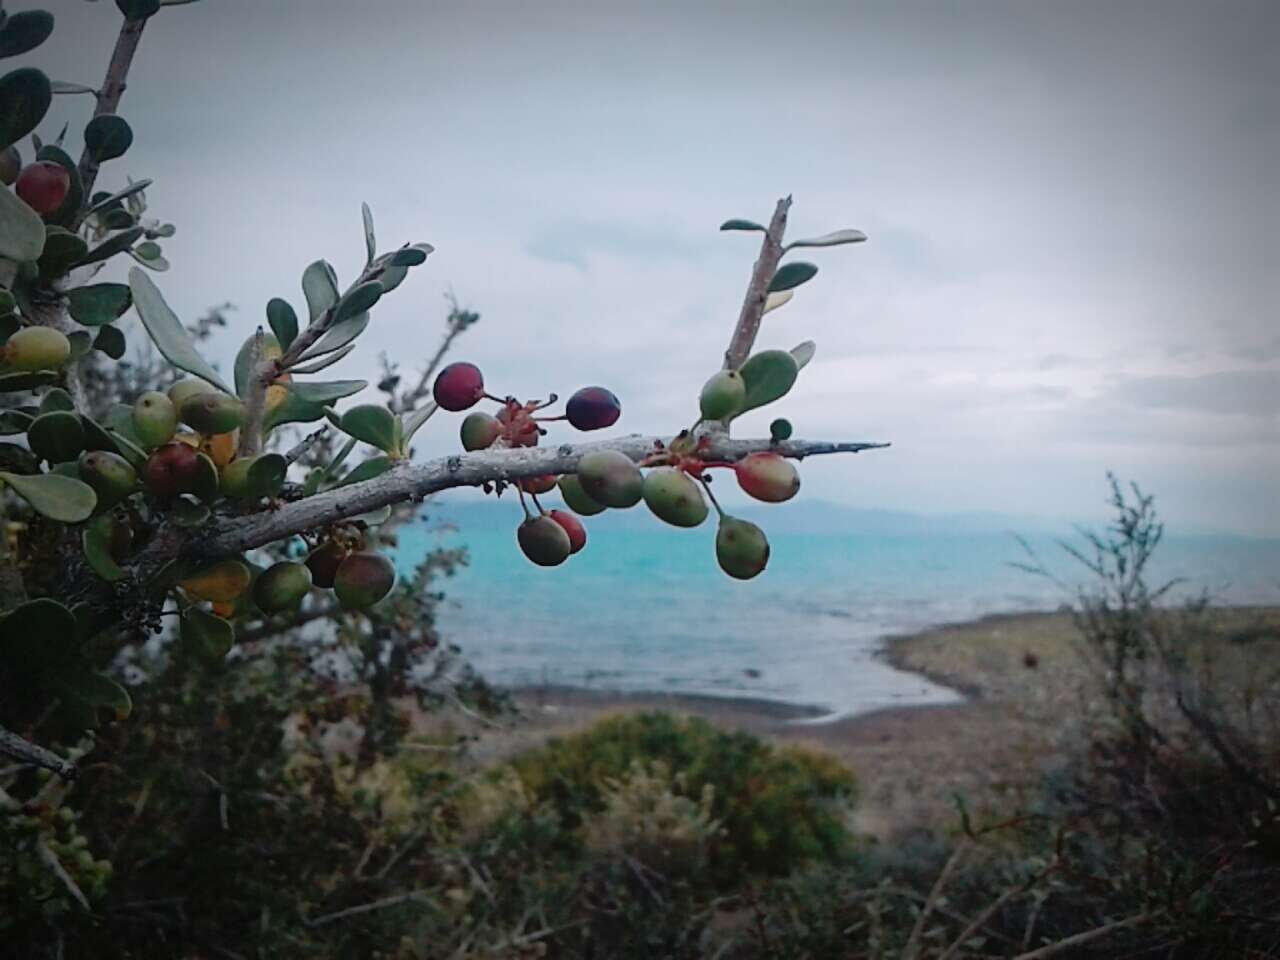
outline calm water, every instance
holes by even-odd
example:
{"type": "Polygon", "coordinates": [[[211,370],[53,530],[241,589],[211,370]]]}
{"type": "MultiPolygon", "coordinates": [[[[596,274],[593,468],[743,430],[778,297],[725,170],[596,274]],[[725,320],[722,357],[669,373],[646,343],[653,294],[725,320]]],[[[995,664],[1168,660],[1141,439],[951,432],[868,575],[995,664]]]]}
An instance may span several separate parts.
{"type": "MultiPolygon", "coordinates": [[[[588,547],[559,568],[535,568],[516,550],[512,507],[491,511],[464,510],[458,532],[441,532],[431,523],[402,531],[399,564],[405,570],[432,545],[467,545],[471,564],[443,585],[449,598],[440,616],[444,632],[491,681],[513,685],[568,684],[607,688],[760,697],[823,707],[841,714],[892,705],[946,702],[955,695],[918,677],[895,671],[876,656],[883,636],[994,613],[1052,609],[1068,598],[1058,586],[1008,566],[1024,556],[1011,535],[999,533],[769,533],[773,551],[767,571],[746,584],[725,577],[714,563],[714,524],[686,532],[607,515],[590,519],[588,547]]],[[[1221,538],[1169,539],[1159,549],[1156,577],[1184,576],[1233,603],[1280,603],[1280,542],[1221,538]]],[[[1030,538],[1058,574],[1073,579],[1077,572],[1048,538],[1030,538]]]]}

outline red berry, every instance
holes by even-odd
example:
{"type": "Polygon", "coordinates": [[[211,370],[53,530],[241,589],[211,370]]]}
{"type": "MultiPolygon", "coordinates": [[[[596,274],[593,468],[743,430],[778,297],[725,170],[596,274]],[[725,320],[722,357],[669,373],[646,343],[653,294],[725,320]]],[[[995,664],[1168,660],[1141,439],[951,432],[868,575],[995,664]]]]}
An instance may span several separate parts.
{"type": "Polygon", "coordinates": [[[148,488],[160,497],[169,498],[194,490],[200,471],[196,448],[180,441],[172,441],[164,444],[151,453],[142,468],[143,479],[148,488]]]}
{"type": "Polygon", "coordinates": [[[16,193],[24,202],[39,214],[45,215],[55,212],[65,200],[70,187],[70,178],[68,173],[61,165],[48,161],[38,161],[28,165],[19,173],[15,186],[16,193]]]}
{"type": "Polygon", "coordinates": [[[436,403],[445,410],[456,412],[470,408],[484,396],[484,383],[482,373],[475,365],[463,361],[447,365],[437,377],[433,389],[433,396],[436,403]]]}
{"type": "Polygon", "coordinates": [[[740,487],[752,497],[767,502],[782,502],[794,497],[800,487],[799,473],[791,463],[777,454],[766,452],[758,452],[746,456],[735,465],[735,473],[740,487]]]}
{"type": "Polygon", "coordinates": [[[518,481],[518,485],[524,492],[534,494],[542,494],[548,492],[556,486],[558,477],[554,474],[524,478],[518,481]]]}
{"type": "Polygon", "coordinates": [[[569,537],[571,554],[577,554],[585,545],[587,537],[585,528],[574,514],[553,508],[547,515],[561,526],[569,537]]]}
{"type": "Polygon", "coordinates": [[[607,428],[617,421],[622,410],[618,398],[609,390],[597,386],[583,388],[574,393],[568,402],[566,410],[567,418],[575,428],[585,431],[607,428]]]}

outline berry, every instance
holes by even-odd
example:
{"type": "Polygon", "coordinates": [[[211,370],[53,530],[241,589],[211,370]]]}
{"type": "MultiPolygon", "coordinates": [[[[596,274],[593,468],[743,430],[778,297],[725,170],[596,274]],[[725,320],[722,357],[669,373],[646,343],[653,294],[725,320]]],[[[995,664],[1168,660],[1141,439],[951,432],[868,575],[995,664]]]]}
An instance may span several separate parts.
{"type": "Polygon", "coordinates": [[[195,490],[201,467],[196,450],[187,444],[171,440],[154,450],[143,465],[142,476],[145,483],[152,492],[163,498],[169,498],[195,490]]]}
{"type": "Polygon", "coordinates": [[[643,490],[643,476],[631,459],[617,451],[606,450],[589,453],[581,458],[578,465],[577,476],[582,488],[591,499],[606,506],[618,508],[627,508],[635,505],[641,499],[643,490]]]}
{"type": "Polygon", "coordinates": [[[249,586],[252,578],[250,568],[242,561],[233,559],[219,562],[196,575],[178,583],[185,591],[198,599],[221,603],[229,603],[240,597],[249,586]]]}
{"type": "Polygon", "coordinates": [[[464,362],[456,362],[445,367],[437,377],[433,387],[433,398],[440,408],[453,412],[458,412],[470,408],[484,396],[484,383],[482,373],[475,365],[464,362]]]}
{"type": "Polygon", "coordinates": [[[248,473],[255,459],[254,457],[243,457],[232,461],[221,468],[219,475],[221,493],[229,499],[236,500],[248,498],[250,493],[248,481],[248,473]]]}
{"type": "Polygon", "coordinates": [[[269,614],[296,610],[312,587],[312,575],[308,567],[301,563],[283,561],[275,564],[262,573],[254,584],[253,591],[254,604],[264,613],[269,614]]]}
{"type": "Polygon", "coordinates": [[[60,368],[70,356],[71,344],[67,337],[58,330],[43,326],[28,326],[12,334],[0,350],[0,363],[14,371],[31,371],[60,368]]]}
{"type": "Polygon", "coordinates": [[[330,541],[319,546],[311,552],[305,562],[311,573],[313,585],[329,590],[333,586],[337,570],[342,561],[346,558],[348,551],[336,542],[330,541]]]}
{"type": "Polygon", "coordinates": [[[795,496],[801,486],[797,469],[788,461],[775,453],[759,452],[746,456],[735,465],[735,473],[740,487],[749,495],[759,500],[776,503],[788,500],[795,496]]]}
{"type": "Polygon", "coordinates": [[[768,561],[770,550],[767,539],[761,529],[750,522],[722,515],[716,538],[716,554],[719,565],[730,576],[741,580],[751,579],[763,571],[768,561]]]}
{"type": "Polygon", "coordinates": [[[240,400],[227,394],[216,391],[208,391],[195,394],[186,398],[179,408],[182,421],[186,423],[201,433],[207,435],[225,434],[237,429],[243,421],[243,405],[240,400]]]}
{"type": "Polygon", "coordinates": [[[477,411],[467,415],[462,422],[460,429],[461,442],[465,450],[474,451],[489,448],[501,434],[503,427],[501,422],[496,418],[484,412],[477,411]]]}
{"type": "Polygon", "coordinates": [[[722,370],[711,377],[703,387],[700,397],[700,410],[703,420],[721,420],[738,412],[744,404],[746,392],[745,383],[739,373],[734,370],[722,370]]]}
{"type": "Polygon", "coordinates": [[[95,490],[100,508],[112,506],[130,494],[137,485],[137,473],[129,462],[119,455],[106,451],[94,451],[82,454],[79,460],[78,469],[80,479],[95,490]]]}
{"type": "Polygon", "coordinates": [[[554,566],[563,563],[572,551],[570,536],[565,527],[549,516],[542,516],[523,521],[517,529],[517,539],[522,552],[534,563],[541,566],[554,566]]]}
{"type": "Polygon", "coordinates": [[[576,392],[569,399],[566,410],[567,418],[571,425],[580,430],[587,431],[606,428],[612,425],[619,419],[621,412],[620,402],[612,392],[602,387],[584,387],[576,392]]]}
{"type": "Polygon", "coordinates": [[[576,475],[572,474],[565,474],[560,477],[558,483],[562,499],[567,506],[574,512],[582,516],[591,516],[601,513],[607,508],[587,495],[576,475]]]}
{"type": "Polygon", "coordinates": [[[66,199],[70,186],[70,175],[61,165],[48,161],[37,161],[28,165],[21,170],[14,185],[15,193],[37,213],[43,216],[56,212],[66,199]]]}
{"type": "Polygon", "coordinates": [[[180,409],[185,401],[196,394],[210,392],[216,389],[205,381],[195,378],[188,378],[177,382],[170,386],[166,393],[176,409],[180,409]]]}
{"type": "Polygon", "coordinates": [[[393,588],[396,578],[395,568],[387,558],[378,553],[370,551],[351,552],[339,565],[334,578],[334,592],[343,607],[349,609],[365,609],[381,601],[393,588]]]}
{"type": "Polygon", "coordinates": [[[586,530],[582,523],[571,513],[564,511],[553,509],[547,515],[564,529],[569,538],[570,544],[570,553],[575,554],[585,547],[587,537],[586,530]]]}
{"type": "Polygon", "coordinates": [[[135,402],[132,414],[132,421],[135,433],[145,448],[152,449],[167,443],[173,438],[178,420],[177,412],[172,401],[164,394],[153,390],[141,395],[135,402]]]}
{"type": "Polygon", "coordinates": [[[647,506],[660,519],[675,526],[684,527],[696,527],[704,521],[708,514],[708,506],[697,483],[684,472],[673,467],[668,466],[651,469],[643,480],[643,496],[647,506]]]}
{"type": "Polygon", "coordinates": [[[548,492],[556,486],[557,478],[554,474],[524,478],[516,482],[524,492],[534,494],[542,494],[548,492]]]}

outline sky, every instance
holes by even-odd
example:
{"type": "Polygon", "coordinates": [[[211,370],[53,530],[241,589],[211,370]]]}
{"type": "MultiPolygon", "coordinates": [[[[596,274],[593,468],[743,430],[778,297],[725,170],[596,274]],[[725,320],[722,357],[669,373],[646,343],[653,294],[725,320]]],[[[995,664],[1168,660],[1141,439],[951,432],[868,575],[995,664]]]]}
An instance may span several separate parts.
{"type": "MultiPolygon", "coordinates": [[[[413,376],[440,340],[449,292],[483,316],[452,354],[480,365],[492,390],[532,397],[603,383],[623,400],[622,432],[671,433],[693,420],[700,385],[720,364],[759,245],[754,235],[716,231],[729,216],[767,221],[777,197],[794,196],[789,238],[858,227],[868,243],[806,252],[821,273],[762,324],[758,349],[816,340],[818,353],[784,401],[740,419],[737,434],[764,435],[773,416],[787,415],[801,438],[892,441],[890,450],[806,461],[801,494],[855,506],[932,513],[979,510],[1088,520],[1105,516],[1106,470],[1151,490],[1170,527],[1280,535],[1280,189],[1280,4],[1124,0],[676,4],[205,0],[162,10],[146,27],[120,111],[137,135],[131,152],[106,166],[101,185],[149,176],[151,213],[178,225],[164,252],[173,267],[156,281],[184,319],[230,300],[235,328],[207,351],[224,368],[276,295],[303,307],[299,280],[306,263],[325,257],[348,283],[363,264],[360,202],[371,204],[383,247],[426,240],[437,252],[379,305],[355,353],[325,376],[376,378],[382,350],[413,376]]],[[[60,80],[99,84],[120,18],[110,1],[44,0],[59,21],[53,39],[29,59],[60,80]]],[[[89,114],[88,97],[61,97],[40,131],[49,138],[69,119],[72,142],[89,114]]],[[[441,416],[421,434],[420,458],[457,450],[456,424],[441,416]]]]}

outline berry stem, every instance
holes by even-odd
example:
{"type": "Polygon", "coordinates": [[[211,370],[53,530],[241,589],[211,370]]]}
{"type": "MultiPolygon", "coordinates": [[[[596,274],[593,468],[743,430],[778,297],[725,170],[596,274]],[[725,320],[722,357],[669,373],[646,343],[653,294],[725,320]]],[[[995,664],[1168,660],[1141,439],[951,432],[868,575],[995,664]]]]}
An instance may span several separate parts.
{"type": "Polygon", "coordinates": [[[533,519],[532,515],[529,510],[525,500],[524,493],[518,482],[515,485],[517,492],[520,505],[523,511],[526,522],[533,519]]]}
{"type": "Polygon", "coordinates": [[[712,505],[716,511],[722,521],[726,516],[724,512],[715,496],[707,479],[699,475],[697,478],[702,485],[712,505]]]}

